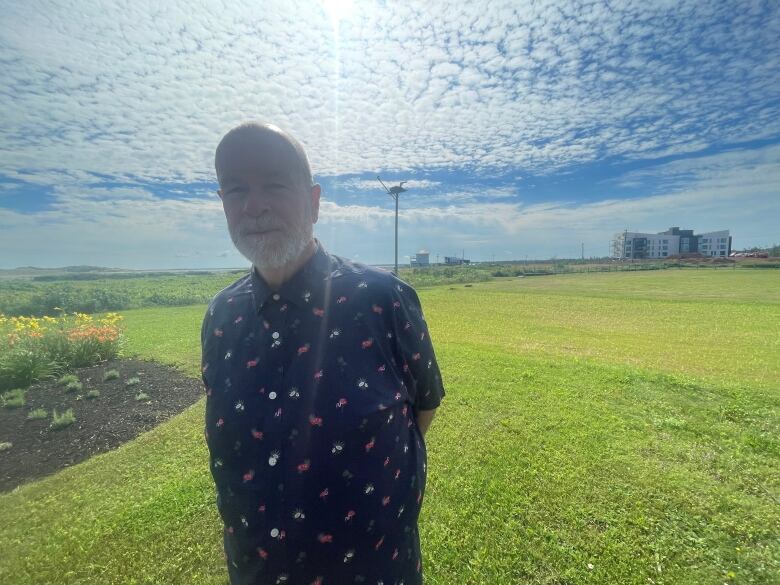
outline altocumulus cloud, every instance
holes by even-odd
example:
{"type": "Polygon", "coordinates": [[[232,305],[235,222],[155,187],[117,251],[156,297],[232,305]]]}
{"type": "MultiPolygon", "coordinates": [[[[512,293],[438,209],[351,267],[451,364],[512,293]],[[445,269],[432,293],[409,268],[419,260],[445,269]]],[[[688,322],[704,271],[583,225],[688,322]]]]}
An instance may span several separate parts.
{"type": "Polygon", "coordinates": [[[469,255],[487,257],[495,250],[518,255],[577,255],[580,240],[602,255],[612,232],[627,227],[654,230],[685,223],[698,229],[732,228],[736,242],[776,235],[765,214],[777,213],[778,138],[780,134],[780,11],[775,3],[717,2],[477,2],[445,7],[419,3],[356,3],[351,13],[330,16],[320,2],[194,4],[181,2],[93,5],[36,2],[3,4],[0,31],[0,70],[5,84],[0,99],[0,226],[0,265],[94,263],[134,267],[243,264],[231,247],[214,189],[213,150],[224,131],[244,119],[265,119],[287,128],[307,145],[317,177],[332,188],[326,192],[319,234],[337,252],[375,262],[391,260],[392,201],[376,193],[375,174],[411,181],[402,209],[404,246],[452,253],[467,245],[469,255]]]}

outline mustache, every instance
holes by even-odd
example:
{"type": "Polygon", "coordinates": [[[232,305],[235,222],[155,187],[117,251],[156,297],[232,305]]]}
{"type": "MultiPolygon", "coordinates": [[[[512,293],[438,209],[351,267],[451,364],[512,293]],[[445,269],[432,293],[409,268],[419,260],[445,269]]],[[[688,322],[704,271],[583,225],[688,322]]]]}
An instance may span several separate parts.
{"type": "Polygon", "coordinates": [[[262,232],[275,229],[286,231],[287,227],[284,223],[277,220],[263,220],[261,221],[254,221],[250,223],[242,224],[239,229],[240,234],[244,235],[249,233],[258,232],[262,232]]]}

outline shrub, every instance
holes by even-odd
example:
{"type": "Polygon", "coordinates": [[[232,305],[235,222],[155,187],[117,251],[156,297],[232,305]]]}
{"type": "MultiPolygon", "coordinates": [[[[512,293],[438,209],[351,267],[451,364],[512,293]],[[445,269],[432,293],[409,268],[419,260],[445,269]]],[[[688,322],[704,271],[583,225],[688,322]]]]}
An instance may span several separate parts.
{"type": "Polygon", "coordinates": [[[75,417],[72,409],[67,409],[62,415],[58,415],[55,408],[53,412],[53,417],[52,422],[50,426],[52,429],[57,430],[66,427],[75,422],[75,417]]]}
{"type": "Polygon", "coordinates": [[[148,399],[149,397],[147,394],[142,391],[134,398],[138,401],[140,401],[148,399]]]}
{"type": "Polygon", "coordinates": [[[10,442],[0,442],[0,452],[8,450],[12,447],[12,443],[10,442]]]}
{"type": "Polygon", "coordinates": [[[131,387],[136,385],[140,383],[140,379],[137,377],[133,377],[128,379],[125,383],[127,387],[131,387]]]}
{"type": "Polygon", "coordinates": [[[47,418],[48,414],[46,410],[41,408],[32,410],[28,414],[26,419],[31,420],[47,418]]]}
{"type": "Polygon", "coordinates": [[[119,372],[115,369],[113,369],[105,372],[103,379],[104,382],[107,381],[118,379],[120,376],[119,372]]]}
{"type": "Polygon", "coordinates": [[[84,388],[82,383],[78,381],[74,381],[67,384],[65,388],[66,392],[73,392],[80,391],[84,388]]]}
{"type": "Polygon", "coordinates": [[[19,387],[25,388],[31,385],[34,381],[55,375],[61,368],[61,364],[36,351],[22,347],[16,347],[0,353],[0,390],[9,389],[19,387]]]}
{"type": "Polygon", "coordinates": [[[87,393],[85,397],[89,399],[99,397],[100,393],[97,389],[93,389],[88,392],[87,393]]]}
{"type": "Polygon", "coordinates": [[[9,391],[2,394],[1,400],[3,408],[17,408],[23,406],[25,402],[24,394],[24,390],[18,388],[9,391]]]}
{"type": "Polygon", "coordinates": [[[78,382],[79,380],[77,376],[73,374],[66,374],[59,379],[58,384],[62,386],[64,386],[72,382],[78,382]]]}

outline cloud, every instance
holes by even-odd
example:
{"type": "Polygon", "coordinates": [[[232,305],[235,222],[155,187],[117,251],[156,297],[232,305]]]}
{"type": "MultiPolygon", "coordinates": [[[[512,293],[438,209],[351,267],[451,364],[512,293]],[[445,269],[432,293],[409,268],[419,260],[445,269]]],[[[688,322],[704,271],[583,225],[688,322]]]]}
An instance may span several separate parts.
{"type": "Polygon", "coordinates": [[[316,172],[329,175],[415,168],[492,167],[511,166],[537,174],[608,157],[647,159],[698,151],[710,145],[775,137],[780,130],[777,80],[780,76],[780,42],[777,5],[708,4],[692,1],[671,4],[616,2],[610,11],[591,3],[567,1],[519,6],[513,3],[442,5],[358,3],[335,31],[319,3],[267,2],[261,14],[253,4],[231,3],[227,8],[171,2],[164,13],[142,3],[77,10],[53,3],[45,11],[25,2],[4,7],[1,72],[4,80],[0,136],[6,167],[30,169],[32,173],[101,173],[112,177],[129,176],[145,181],[201,181],[213,178],[213,149],[224,131],[246,118],[270,119],[298,135],[309,149],[316,172]]]}
{"type": "Polygon", "coordinates": [[[333,199],[326,191],[319,230],[336,251],[372,262],[387,260],[394,218],[391,200],[378,191],[377,174],[394,184],[409,177],[401,209],[403,246],[487,254],[497,249],[563,255],[571,239],[575,257],[583,240],[596,251],[613,232],[627,227],[652,231],[679,224],[701,229],[731,227],[742,238],[772,238],[777,232],[770,220],[777,217],[780,114],[780,8],[775,3],[629,2],[598,3],[573,1],[462,3],[458,5],[360,2],[334,26],[319,2],[264,1],[263,7],[236,1],[224,6],[169,2],[163,12],[153,2],[74,9],[62,4],[6,3],[0,28],[0,70],[5,88],[0,97],[0,148],[4,155],[0,189],[0,265],[103,263],[131,267],[172,266],[197,260],[207,266],[246,263],[228,240],[220,205],[212,190],[214,148],[226,130],[245,119],[269,120],[293,132],[307,147],[316,176],[331,180],[333,199]],[[531,197],[540,179],[578,175],[584,168],[604,190],[583,203],[582,184],[546,197],[531,197]],[[27,192],[38,194],[37,206],[25,207],[27,192]],[[371,191],[376,208],[358,204],[371,191]]]}
{"type": "MultiPolygon", "coordinates": [[[[353,179],[347,179],[338,183],[339,187],[343,189],[355,191],[375,191],[377,188],[382,189],[381,184],[376,180],[351,178],[353,179]]],[[[440,185],[441,181],[425,180],[409,180],[405,182],[404,187],[409,190],[429,190],[440,185]]],[[[400,180],[392,180],[383,182],[389,187],[398,184],[400,180]]]]}

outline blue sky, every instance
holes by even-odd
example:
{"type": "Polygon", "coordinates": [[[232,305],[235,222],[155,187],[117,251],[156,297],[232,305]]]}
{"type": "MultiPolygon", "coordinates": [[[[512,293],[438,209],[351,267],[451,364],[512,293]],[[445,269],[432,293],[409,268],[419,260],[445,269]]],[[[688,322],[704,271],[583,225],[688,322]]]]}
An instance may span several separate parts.
{"type": "Polygon", "coordinates": [[[298,137],[308,149],[316,179],[325,187],[316,234],[331,252],[369,263],[392,263],[394,204],[375,179],[410,181],[401,202],[399,260],[424,248],[436,256],[464,254],[473,260],[569,257],[606,255],[613,234],[624,229],[655,232],[674,226],[704,231],[731,229],[735,248],[780,242],[780,5],[776,2],[471,2],[462,6],[348,1],[191,3],[0,2],[0,268],[86,264],[132,268],[204,268],[248,265],[230,242],[216,188],[212,154],[222,134],[249,118],[275,123],[298,137]]]}

